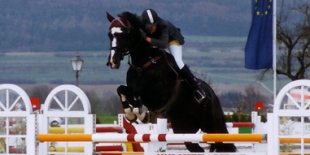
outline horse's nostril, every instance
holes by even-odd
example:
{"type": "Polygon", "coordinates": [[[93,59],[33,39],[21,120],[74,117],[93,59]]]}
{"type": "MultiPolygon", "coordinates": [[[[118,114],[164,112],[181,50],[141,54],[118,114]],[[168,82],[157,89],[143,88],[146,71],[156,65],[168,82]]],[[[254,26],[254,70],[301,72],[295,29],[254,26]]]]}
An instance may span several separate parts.
{"type": "Polygon", "coordinates": [[[116,63],[111,63],[110,67],[112,68],[110,69],[118,69],[120,65],[114,64],[116,63]]]}

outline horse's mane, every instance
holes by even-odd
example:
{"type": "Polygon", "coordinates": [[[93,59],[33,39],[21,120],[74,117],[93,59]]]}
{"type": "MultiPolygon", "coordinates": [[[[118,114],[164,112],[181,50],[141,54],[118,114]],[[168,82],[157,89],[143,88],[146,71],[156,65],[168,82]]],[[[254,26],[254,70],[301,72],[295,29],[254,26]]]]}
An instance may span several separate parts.
{"type": "MultiPolygon", "coordinates": [[[[125,19],[129,22],[132,27],[133,28],[138,30],[141,29],[146,33],[148,32],[145,27],[141,20],[141,17],[134,13],[128,12],[126,11],[119,14],[118,15],[119,18],[123,20],[125,19]]],[[[152,48],[151,47],[147,50],[152,51],[151,54],[155,54],[155,51],[162,51],[159,53],[164,53],[164,56],[166,60],[167,61],[172,63],[169,65],[172,65],[174,69],[178,70],[177,66],[176,68],[176,63],[173,57],[170,53],[162,52],[165,50],[163,50],[152,48]]]]}
{"type": "Polygon", "coordinates": [[[122,12],[121,14],[118,14],[118,17],[123,18],[128,20],[132,27],[133,26],[134,28],[141,29],[145,32],[147,32],[144,25],[141,20],[140,16],[139,16],[135,13],[130,13],[132,12],[124,11],[126,12],[122,12]]]}

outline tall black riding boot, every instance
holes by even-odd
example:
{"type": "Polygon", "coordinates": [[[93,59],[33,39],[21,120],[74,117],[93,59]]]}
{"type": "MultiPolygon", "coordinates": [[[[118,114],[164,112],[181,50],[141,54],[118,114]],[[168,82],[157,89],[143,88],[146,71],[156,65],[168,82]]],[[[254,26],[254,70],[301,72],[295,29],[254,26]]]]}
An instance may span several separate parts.
{"type": "Polygon", "coordinates": [[[181,76],[188,82],[194,91],[194,96],[198,103],[201,103],[202,101],[206,96],[204,90],[198,85],[200,85],[198,80],[191,72],[189,68],[185,65],[180,71],[181,76]]]}

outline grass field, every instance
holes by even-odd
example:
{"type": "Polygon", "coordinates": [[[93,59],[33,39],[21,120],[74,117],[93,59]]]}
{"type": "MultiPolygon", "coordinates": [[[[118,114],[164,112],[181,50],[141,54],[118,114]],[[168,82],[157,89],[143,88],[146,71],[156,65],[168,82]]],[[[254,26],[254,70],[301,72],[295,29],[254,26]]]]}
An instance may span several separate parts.
{"type": "Polygon", "coordinates": [[[217,36],[197,36],[185,35],[186,40],[192,41],[195,42],[244,42],[246,41],[246,37],[233,37],[217,36]]]}
{"type": "MultiPolygon", "coordinates": [[[[250,84],[254,82],[259,72],[257,71],[249,70],[244,68],[244,51],[243,51],[246,40],[244,37],[214,37],[192,36],[186,36],[187,43],[183,46],[183,59],[185,63],[189,65],[191,70],[199,77],[205,80],[211,81],[213,83],[233,84],[237,83],[244,84],[250,84]]],[[[22,52],[0,53],[0,83],[16,83],[51,84],[75,84],[75,73],[72,69],[70,62],[71,58],[76,55],[76,51],[69,52],[65,51],[63,52],[22,52]]],[[[100,85],[105,84],[121,84],[125,83],[125,77],[128,66],[127,61],[128,57],[125,57],[119,70],[112,70],[105,65],[108,57],[109,51],[79,51],[79,54],[84,60],[83,70],[79,74],[79,80],[80,84],[100,85]]],[[[268,84],[271,82],[267,80],[266,83],[268,84]]]]}
{"type": "Polygon", "coordinates": [[[100,122],[100,124],[113,124],[115,120],[117,122],[118,121],[118,117],[116,116],[98,116],[97,120],[98,118],[100,122]]]}

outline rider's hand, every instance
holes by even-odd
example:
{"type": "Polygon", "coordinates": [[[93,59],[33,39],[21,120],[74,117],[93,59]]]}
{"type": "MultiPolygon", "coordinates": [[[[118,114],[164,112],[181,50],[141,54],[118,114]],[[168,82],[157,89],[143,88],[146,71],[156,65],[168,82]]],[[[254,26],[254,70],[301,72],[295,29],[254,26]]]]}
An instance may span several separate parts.
{"type": "Polygon", "coordinates": [[[146,33],[141,29],[139,29],[142,39],[144,39],[145,41],[146,37],[146,33]]]}
{"type": "Polygon", "coordinates": [[[146,37],[146,39],[145,40],[150,43],[151,43],[151,38],[150,37],[146,37]]]}

